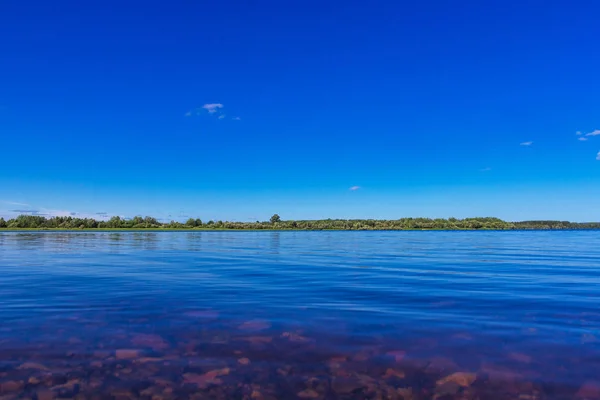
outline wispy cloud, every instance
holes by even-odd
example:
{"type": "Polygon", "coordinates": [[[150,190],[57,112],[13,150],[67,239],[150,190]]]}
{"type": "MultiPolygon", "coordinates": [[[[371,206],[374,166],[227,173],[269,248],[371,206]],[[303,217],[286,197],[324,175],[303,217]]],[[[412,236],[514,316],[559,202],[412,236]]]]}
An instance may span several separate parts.
{"type": "Polygon", "coordinates": [[[596,157],[597,158],[595,159],[600,161],[600,151],[599,151],[596,157]]]}
{"type": "Polygon", "coordinates": [[[66,210],[60,210],[44,208],[35,208],[20,208],[8,210],[10,214],[9,218],[15,217],[18,215],[31,215],[49,217],[67,217],[88,218],[92,218],[98,220],[104,220],[108,218],[108,214],[103,212],[101,213],[89,213],[83,212],[83,213],[66,210]]]}
{"type": "Polygon", "coordinates": [[[356,191],[360,189],[362,187],[358,186],[353,186],[348,189],[351,191],[356,191]]]}
{"type": "Polygon", "coordinates": [[[526,141],[528,142],[523,142],[519,144],[522,146],[530,146],[534,143],[531,141],[526,141]]]}
{"type": "Polygon", "coordinates": [[[486,167],[479,170],[482,172],[487,172],[492,170],[492,168],[490,167],[486,167]]]}
{"type": "Polygon", "coordinates": [[[241,120],[241,118],[237,116],[236,117],[232,117],[233,120],[239,120],[237,121],[241,120]]]}
{"type": "Polygon", "coordinates": [[[25,206],[27,207],[31,205],[27,203],[26,203],[10,201],[6,201],[2,200],[3,201],[0,201],[2,203],[15,206],[25,206]]]}
{"type": "Polygon", "coordinates": [[[589,140],[585,137],[579,137],[578,140],[581,141],[587,141],[589,140]]]}
{"type": "Polygon", "coordinates": [[[29,209],[12,209],[14,210],[10,210],[10,212],[22,214],[26,214],[37,215],[41,212],[39,210],[29,209]]]}
{"type": "MultiPolygon", "coordinates": [[[[191,117],[195,115],[197,116],[202,115],[207,113],[210,115],[216,116],[219,120],[224,120],[227,116],[224,112],[224,105],[221,103],[207,103],[200,107],[185,113],[185,117],[191,117]]],[[[239,120],[239,117],[234,117],[231,119],[239,120]]]]}
{"type": "Polygon", "coordinates": [[[593,136],[597,136],[600,135],[600,130],[597,129],[593,131],[586,134],[585,136],[589,137],[593,136]]]}
{"type": "Polygon", "coordinates": [[[575,134],[579,136],[583,134],[584,133],[580,131],[576,131],[576,133],[575,134]]]}
{"type": "Polygon", "coordinates": [[[202,106],[202,108],[206,110],[208,113],[213,114],[219,112],[219,110],[223,108],[224,107],[223,104],[219,103],[207,103],[202,106]]]}

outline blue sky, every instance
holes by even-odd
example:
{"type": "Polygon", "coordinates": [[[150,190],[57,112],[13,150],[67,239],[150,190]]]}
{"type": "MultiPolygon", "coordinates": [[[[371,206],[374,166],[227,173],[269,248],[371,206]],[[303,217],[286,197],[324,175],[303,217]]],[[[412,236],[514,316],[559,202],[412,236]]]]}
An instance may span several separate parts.
{"type": "Polygon", "coordinates": [[[9,217],[25,210],[50,215],[152,215],[170,220],[196,216],[206,219],[262,220],[277,212],[284,218],[367,218],[496,216],[510,220],[541,219],[600,220],[600,86],[598,41],[600,4],[593,1],[370,1],[149,1],[145,2],[9,1],[0,4],[0,146],[0,215],[9,217]]]}

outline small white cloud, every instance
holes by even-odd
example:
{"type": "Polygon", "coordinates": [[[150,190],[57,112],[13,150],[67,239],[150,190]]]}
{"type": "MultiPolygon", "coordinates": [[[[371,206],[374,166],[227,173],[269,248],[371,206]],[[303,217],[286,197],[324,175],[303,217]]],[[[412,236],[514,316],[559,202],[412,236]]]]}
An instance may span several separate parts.
{"type": "Polygon", "coordinates": [[[600,161],[600,151],[599,151],[596,157],[597,158],[595,159],[600,161]]]}
{"type": "Polygon", "coordinates": [[[30,206],[30,204],[20,202],[8,201],[0,201],[3,203],[11,205],[20,206],[30,206]]]}
{"type": "Polygon", "coordinates": [[[581,137],[577,139],[580,141],[585,141],[589,140],[585,137],[581,137]]]}
{"type": "Polygon", "coordinates": [[[356,191],[360,189],[360,186],[353,186],[348,189],[351,191],[356,191]]]}
{"type": "MultiPolygon", "coordinates": [[[[190,111],[185,114],[186,117],[197,116],[207,113],[215,117],[220,120],[228,118],[224,112],[224,105],[220,103],[207,103],[202,106],[190,111]]],[[[234,117],[231,119],[237,120],[241,119],[238,117],[234,117]]]]}
{"type": "Polygon", "coordinates": [[[241,120],[241,118],[236,116],[236,117],[231,118],[234,120],[239,120],[237,121],[241,120]]]}
{"type": "Polygon", "coordinates": [[[519,144],[522,146],[530,146],[534,143],[531,141],[526,141],[528,142],[523,142],[519,144]]]}
{"type": "Polygon", "coordinates": [[[222,105],[224,104],[216,103],[207,103],[209,104],[205,104],[201,107],[210,113],[211,114],[212,114],[216,113],[225,106],[222,105]]]}
{"type": "Polygon", "coordinates": [[[592,136],[596,136],[600,135],[600,130],[597,129],[591,132],[586,134],[585,136],[589,136],[588,137],[592,136]]]}
{"type": "Polygon", "coordinates": [[[492,170],[492,168],[490,167],[487,167],[483,168],[479,171],[483,172],[487,172],[492,170]]]}
{"type": "Polygon", "coordinates": [[[577,136],[584,134],[580,131],[576,131],[576,133],[574,134],[579,135],[577,136]]]}

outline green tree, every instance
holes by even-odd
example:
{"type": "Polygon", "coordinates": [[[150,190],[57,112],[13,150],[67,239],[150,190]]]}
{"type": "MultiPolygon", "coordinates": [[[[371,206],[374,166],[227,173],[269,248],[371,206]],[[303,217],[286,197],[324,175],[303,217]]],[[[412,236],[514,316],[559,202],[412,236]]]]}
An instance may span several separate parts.
{"type": "Polygon", "coordinates": [[[114,216],[110,218],[110,220],[106,223],[108,228],[120,228],[123,222],[119,216],[114,216]]]}
{"type": "Polygon", "coordinates": [[[144,219],[144,223],[148,226],[146,227],[155,227],[160,226],[160,225],[159,221],[155,218],[148,216],[147,215],[144,219]]]}
{"type": "Polygon", "coordinates": [[[9,227],[14,228],[39,228],[44,227],[46,221],[47,221],[45,217],[32,215],[19,215],[14,219],[10,221],[9,227]]]}
{"type": "Polygon", "coordinates": [[[165,225],[165,227],[172,229],[183,229],[187,226],[179,222],[175,221],[172,220],[171,222],[165,225]]]}
{"type": "Polygon", "coordinates": [[[274,214],[270,219],[270,223],[272,224],[280,222],[281,220],[280,216],[278,214],[274,214]]]}
{"type": "Polygon", "coordinates": [[[0,216],[0,228],[6,228],[8,226],[6,222],[3,217],[2,219],[0,216]]]}
{"type": "Polygon", "coordinates": [[[194,218],[190,218],[186,221],[185,225],[188,227],[192,228],[197,226],[196,221],[194,218]]]}

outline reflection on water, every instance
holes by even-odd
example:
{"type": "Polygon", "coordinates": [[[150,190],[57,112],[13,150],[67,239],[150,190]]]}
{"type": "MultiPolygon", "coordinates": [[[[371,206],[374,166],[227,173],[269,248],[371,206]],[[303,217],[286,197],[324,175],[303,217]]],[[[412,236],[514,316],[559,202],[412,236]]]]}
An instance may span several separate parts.
{"type": "Polygon", "coordinates": [[[280,240],[280,235],[281,233],[277,231],[273,231],[275,232],[270,232],[270,237],[271,249],[274,255],[275,254],[279,254],[280,240]]]}
{"type": "Polygon", "coordinates": [[[600,398],[598,375],[600,364],[600,274],[600,240],[597,232],[140,232],[2,232],[0,241],[0,398],[82,397],[96,394],[113,398],[423,398],[538,399],[600,398]]]}

